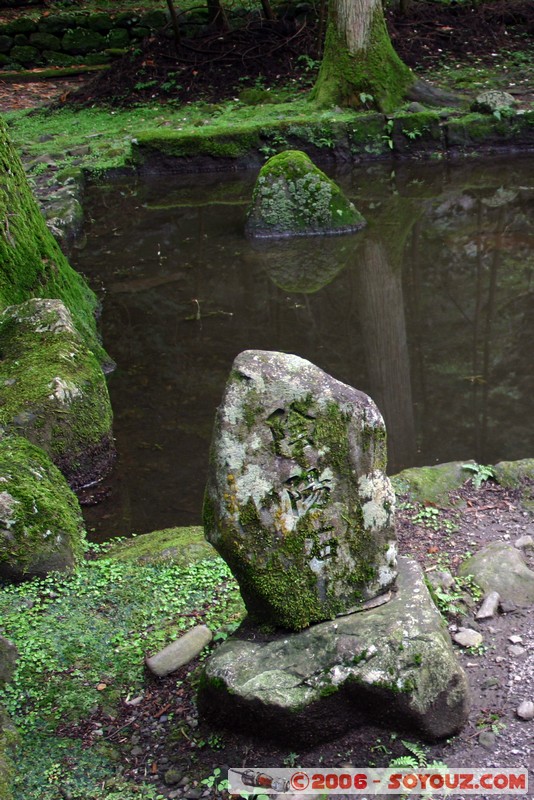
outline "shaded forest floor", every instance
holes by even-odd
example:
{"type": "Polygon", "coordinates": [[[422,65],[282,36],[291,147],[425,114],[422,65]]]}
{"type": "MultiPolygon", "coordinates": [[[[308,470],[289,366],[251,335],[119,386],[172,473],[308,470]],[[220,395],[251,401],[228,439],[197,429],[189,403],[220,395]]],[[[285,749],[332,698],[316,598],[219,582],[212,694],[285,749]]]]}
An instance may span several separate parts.
{"type": "MultiPolygon", "coordinates": [[[[250,104],[281,101],[309,89],[315,81],[320,61],[322,26],[312,6],[287,7],[286,13],[271,22],[249,12],[230,18],[231,30],[223,31],[199,25],[198,18],[185,16],[184,35],[177,48],[169,30],[160,36],[146,39],[142,46],[112,64],[109,70],[90,78],[53,79],[47,82],[2,82],[0,72],[0,110],[29,107],[55,100],[60,103],[128,105],[156,101],[182,103],[202,100],[211,104],[235,98],[250,104]]],[[[406,14],[390,9],[386,15],[392,41],[401,58],[421,76],[458,91],[476,92],[489,87],[510,90],[523,105],[532,102],[534,77],[534,7],[530,0],[499,0],[476,5],[460,4],[413,3],[406,14]]]]}

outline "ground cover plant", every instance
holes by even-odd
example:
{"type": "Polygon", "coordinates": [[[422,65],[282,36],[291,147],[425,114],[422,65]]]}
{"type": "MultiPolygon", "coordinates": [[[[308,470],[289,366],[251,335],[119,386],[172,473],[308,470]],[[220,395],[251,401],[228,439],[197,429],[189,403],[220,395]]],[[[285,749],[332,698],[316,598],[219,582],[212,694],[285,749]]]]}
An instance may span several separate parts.
{"type": "MultiPolygon", "coordinates": [[[[145,682],[143,658],[171,641],[197,622],[204,622],[220,637],[242,614],[242,606],[236,585],[225,564],[219,558],[203,560],[183,568],[169,561],[143,565],[90,558],[72,575],[57,574],[17,586],[5,586],[0,589],[0,631],[17,645],[20,655],[14,679],[2,692],[0,700],[18,729],[20,740],[14,796],[28,800],[55,800],[58,796],[90,799],[104,797],[130,798],[129,790],[117,769],[117,755],[98,723],[88,731],[101,731],[101,738],[92,736],[80,723],[91,719],[98,707],[112,721],[127,707],[126,700],[142,693],[145,682]],[[88,741],[96,746],[87,749],[88,741]]],[[[152,798],[155,794],[148,790],[134,796],[152,798]]]]}

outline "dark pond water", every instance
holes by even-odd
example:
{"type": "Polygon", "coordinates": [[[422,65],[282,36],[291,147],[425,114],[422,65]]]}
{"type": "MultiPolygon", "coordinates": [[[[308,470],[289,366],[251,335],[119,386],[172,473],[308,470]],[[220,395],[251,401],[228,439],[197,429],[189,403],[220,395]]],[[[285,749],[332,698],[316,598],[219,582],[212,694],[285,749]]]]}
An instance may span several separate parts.
{"type": "Polygon", "coordinates": [[[370,222],[365,233],[257,247],[243,237],[243,222],[254,176],[226,175],[163,177],[90,188],[87,200],[86,244],[72,259],[103,298],[102,326],[105,345],[118,366],[109,380],[119,458],[114,475],[103,487],[110,492],[102,503],[85,511],[95,539],[199,522],[213,419],[234,356],[248,348],[283,350],[309,359],[339,379],[369,393],[383,412],[389,432],[389,471],[471,457],[484,464],[534,455],[534,158],[487,163],[469,162],[460,165],[370,166],[335,175],[370,222]]]}

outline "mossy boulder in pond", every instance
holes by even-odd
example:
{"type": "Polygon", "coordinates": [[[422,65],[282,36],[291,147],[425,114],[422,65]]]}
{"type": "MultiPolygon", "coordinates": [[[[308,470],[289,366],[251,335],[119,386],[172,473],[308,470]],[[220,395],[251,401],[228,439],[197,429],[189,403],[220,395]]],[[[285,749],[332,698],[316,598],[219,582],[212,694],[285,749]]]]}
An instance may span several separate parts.
{"type": "Polygon", "coordinates": [[[396,579],[396,549],[394,529],[394,494],[386,474],[386,436],[383,420],[373,401],[361,392],[338,381],[301,357],[274,352],[246,350],[236,358],[216,417],[204,509],[204,525],[207,538],[226,561],[235,575],[248,610],[255,619],[294,631],[345,612],[386,591],[396,579]]]}
{"type": "Polygon", "coordinates": [[[71,314],[61,301],[34,298],[18,306],[7,307],[0,316],[0,424],[5,430],[22,434],[35,444],[43,448],[75,489],[101,476],[108,470],[114,454],[111,407],[105,379],[99,363],[75,328],[71,314]]]}
{"type": "Polygon", "coordinates": [[[423,737],[432,740],[453,735],[466,723],[469,706],[468,680],[458,663],[444,622],[425,586],[421,570],[415,562],[401,557],[397,587],[388,602],[370,610],[350,614],[283,637],[255,637],[246,624],[208,658],[199,696],[199,710],[216,723],[281,740],[288,746],[309,746],[338,736],[369,723],[386,726],[415,726],[423,737]]]}
{"type": "Polygon", "coordinates": [[[72,568],[83,553],[85,531],[78,502],[60,472],[52,463],[44,451],[28,442],[24,437],[4,435],[0,440],[0,577],[12,580],[19,580],[45,575],[54,570],[67,570],[72,568]]]}
{"type": "Polygon", "coordinates": [[[285,151],[269,159],[260,171],[253,193],[252,205],[249,211],[246,226],[247,235],[254,238],[264,238],[338,234],[358,231],[366,224],[363,217],[346,197],[338,186],[316,167],[305,153],[298,151],[285,151]]]}

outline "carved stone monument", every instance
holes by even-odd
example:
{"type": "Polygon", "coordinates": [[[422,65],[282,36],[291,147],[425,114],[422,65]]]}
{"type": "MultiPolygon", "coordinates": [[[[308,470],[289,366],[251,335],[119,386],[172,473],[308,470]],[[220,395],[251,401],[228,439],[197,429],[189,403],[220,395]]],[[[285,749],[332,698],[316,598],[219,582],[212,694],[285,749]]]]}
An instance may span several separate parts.
{"type": "Polygon", "coordinates": [[[220,723],[306,746],[341,734],[371,718],[378,724],[413,726],[431,740],[453,734],[465,723],[469,705],[468,681],[456,659],[445,623],[430,596],[417,563],[403,557],[397,562],[394,529],[394,494],[385,472],[386,448],[384,421],[370,398],[295,355],[248,350],[236,357],[216,419],[204,511],[205,535],[232,568],[250,615],[238,631],[208,658],[198,699],[200,712],[220,723]]]}

